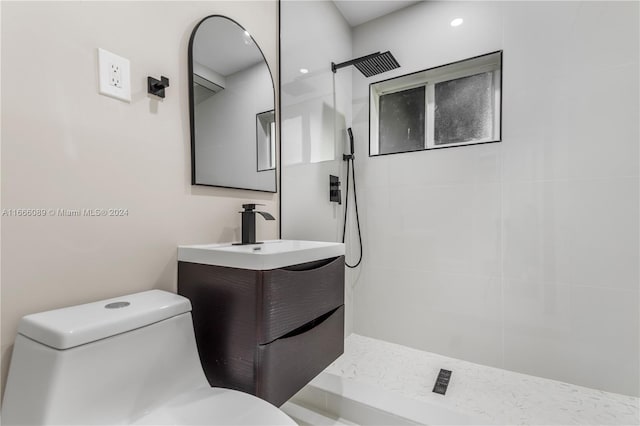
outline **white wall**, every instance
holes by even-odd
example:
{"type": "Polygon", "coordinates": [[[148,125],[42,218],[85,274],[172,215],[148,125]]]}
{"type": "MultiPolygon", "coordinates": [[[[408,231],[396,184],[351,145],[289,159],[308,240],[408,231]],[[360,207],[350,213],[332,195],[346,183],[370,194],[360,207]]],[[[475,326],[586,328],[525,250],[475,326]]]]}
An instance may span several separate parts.
{"type": "Polygon", "coordinates": [[[230,187],[250,188],[267,191],[276,191],[276,170],[257,172],[257,122],[256,115],[273,109],[275,96],[268,67],[263,62],[225,77],[226,88],[197,105],[196,122],[197,133],[196,142],[197,151],[196,162],[196,181],[230,187]]]}
{"type": "Polygon", "coordinates": [[[390,49],[402,68],[371,79],[353,73],[353,124],[358,152],[368,152],[368,83],[503,49],[503,141],[499,143],[369,158],[357,157],[366,251],[362,278],[355,283],[354,332],[484,364],[630,395],[639,395],[639,139],[639,9],[638,2],[425,2],[353,29],[353,56],[390,49]],[[448,23],[457,16],[466,21],[455,29],[448,23]]]}
{"type": "MultiPolygon", "coordinates": [[[[2,96],[2,208],[128,208],[128,217],[2,217],[1,328],[2,377],[4,383],[18,319],[25,314],[155,288],[176,291],[176,245],[183,244],[231,241],[240,239],[240,204],[251,201],[265,203],[264,209],[277,216],[277,195],[256,192],[190,186],[187,43],[195,23],[209,14],[224,14],[243,24],[259,43],[277,79],[277,2],[53,2],[2,2],[1,26],[2,96]],[[132,103],[126,103],[97,94],[97,47],[104,48],[132,60],[132,103]],[[146,95],[146,76],[169,76],[171,85],[163,102],[146,95]]],[[[258,239],[277,238],[276,221],[258,223],[258,239]]]]}
{"type": "MultiPolygon", "coordinates": [[[[343,207],[329,201],[329,175],[341,176],[343,195],[346,184],[342,156],[345,143],[347,123],[351,123],[351,68],[341,69],[334,75],[331,70],[331,62],[339,63],[351,59],[351,29],[335,6],[332,1],[282,1],[281,6],[281,53],[282,175],[282,238],[328,241],[341,241],[343,207]],[[300,73],[301,67],[310,71],[306,74],[300,73]],[[337,89],[334,100],[334,83],[337,89]]],[[[351,329],[351,317],[350,293],[346,293],[346,327],[348,333],[351,329]]]]}

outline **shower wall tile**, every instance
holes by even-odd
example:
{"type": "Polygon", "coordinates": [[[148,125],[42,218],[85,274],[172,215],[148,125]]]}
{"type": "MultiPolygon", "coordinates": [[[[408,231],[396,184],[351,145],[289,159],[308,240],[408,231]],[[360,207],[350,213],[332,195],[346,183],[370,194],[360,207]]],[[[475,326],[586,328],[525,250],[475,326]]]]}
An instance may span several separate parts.
{"type": "Polygon", "coordinates": [[[367,316],[355,315],[354,328],[360,333],[393,342],[401,342],[412,347],[438,353],[446,353],[458,358],[493,366],[500,366],[502,362],[500,311],[501,291],[498,278],[494,276],[483,276],[461,273],[443,273],[421,270],[372,267],[371,260],[366,269],[366,279],[354,290],[355,312],[367,312],[367,316]]]}
{"type": "MultiPolygon", "coordinates": [[[[457,273],[461,271],[486,275],[497,275],[500,269],[500,233],[498,227],[500,212],[500,186],[495,184],[444,186],[407,185],[391,186],[389,192],[390,207],[373,227],[377,231],[367,234],[377,242],[378,229],[387,228],[383,234],[396,243],[386,244],[381,240],[372,253],[374,259],[389,267],[423,269],[441,272],[457,273]]],[[[371,199],[377,196],[367,194],[371,199]]]]}
{"type": "Polygon", "coordinates": [[[506,181],[579,178],[638,176],[638,165],[640,126],[637,118],[640,114],[640,106],[636,99],[640,89],[637,77],[640,72],[638,63],[614,64],[605,69],[586,70],[576,69],[567,74],[559,73],[548,77],[542,85],[510,85],[508,69],[510,58],[505,54],[505,65],[503,134],[508,144],[504,144],[505,169],[504,176],[506,181]]]}
{"type": "Polygon", "coordinates": [[[365,258],[354,288],[354,332],[455,357],[614,392],[640,395],[638,361],[640,257],[639,226],[640,121],[639,82],[640,35],[638,31],[639,4],[635,2],[423,2],[353,29],[353,56],[390,49],[402,67],[369,80],[354,72],[352,109],[361,218],[364,226],[365,258]],[[499,49],[503,49],[502,143],[374,157],[368,157],[368,89],[373,82],[499,49]],[[448,24],[455,17],[464,17],[464,24],[453,29],[448,24]]]}
{"type": "MultiPolygon", "coordinates": [[[[462,270],[487,275],[497,275],[500,269],[500,231],[499,227],[501,187],[495,180],[499,172],[499,154],[484,148],[478,151],[469,150],[469,161],[456,170],[465,172],[455,183],[450,183],[457,173],[448,171],[434,158],[422,165],[410,155],[398,160],[397,156],[387,156],[370,159],[359,180],[359,201],[368,208],[361,211],[368,254],[376,266],[414,268],[456,273],[462,270]],[[424,171],[432,165],[450,176],[436,179],[437,171],[424,171]],[[487,167],[478,159],[486,159],[487,167]],[[409,179],[412,172],[417,178],[409,179]]],[[[430,160],[429,156],[416,155],[421,160],[430,160]]]]}
{"type": "Polygon", "coordinates": [[[505,359],[504,368],[563,381],[574,382],[579,376],[581,385],[597,389],[615,389],[620,393],[634,396],[638,392],[640,374],[637,355],[639,350],[638,338],[640,334],[638,312],[638,292],[633,290],[617,290],[580,286],[546,285],[534,283],[519,283],[507,280],[505,284],[505,359]],[[600,312],[608,312],[602,316],[600,312]]]}
{"type": "Polygon", "coordinates": [[[605,288],[634,290],[638,288],[639,277],[638,260],[640,255],[638,238],[639,228],[638,178],[612,178],[608,179],[598,179],[528,182],[504,184],[504,278],[525,281],[592,286],[605,288]]]}
{"type": "Polygon", "coordinates": [[[572,381],[572,372],[567,368],[574,362],[576,354],[570,341],[572,334],[571,299],[571,286],[561,285],[547,285],[532,281],[519,282],[515,279],[504,279],[504,318],[505,328],[504,332],[505,358],[504,368],[563,381],[572,381]]]}
{"type": "Polygon", "coordinates": [[[571,312],[573,349],[575,353],[571,369],[574,377],[584,377],[586,385],[598,389],[616,388],[620,394],[637,395],[640,387],[640,373],[638,359],[640,333],[638,307],[639,293],[635,290],[615,290],[578,286],[572,286],[571,312]],[[606,311],[606,315],[599,314],[606,311]]]}
{"type": "Polygon", "coordinates": [[[530,2],[505,2],[504,17],[503,133],[505,138],[505,181],[523,180],[633,176],[638,176],[638,151],[640,106],[637,101],[638,87],[639,38],[637,5],[632,2],[554,2],[553,6],[530,2]]]}
{"type": "Polygon", "coordinates": [[[503,77],[512,83],[511,90],[529,87],[540,87],[550,76],[555,75],[566,66],[570,43],[567,27],[574,22],[581,6],[580,2],[566,1],[559,1],[551,8],[542,6],[535,1],[503,2],[503,20],[502,27],[503,33],[501,44],[505,51],[503,66],[505,73],[503,77]]]}
{"type": "Polygon", "coordinates": [[[501,147],[497,144],[483,144],[479,145],[466,147],[462,150],[448,148],[435,150],[390,155],[369,158],[369,163],[386,163],[388,169],[390,184],[397,185],[409,184],[440,185],[468,184],[479,183],[494,183],[500,181],[501,173],[501,147]]]}
{"type": "Polygon", "coordinates": [[[568,41],[567,60],[575,64],[585,70],[597,68],[609,68],[613,65],[638,62],[640,55],[638,47],[638,41],[640,37],[640,28],[638,24],[638,4],[634,2],[618,1],[597,1],[593,2],[580,2],[580,8],[571,23],[571,31],[567,31],[564,35],[568,41]]]}
{"type": "MultiPolygon", "coordinates": [[[[637,24],[638,14],[637,5],[631,2],[619,1],[600,1],[586,2],[560,1],[545,5],[535,1],[503,2],[502,46],[505,51],[504,59],[508,64],[510,72],[504,74],[513,84],[512,89],[521,89],[527,86],[543,86],[547,79],[559,75],[572,75],[577,79],[582,74],[612,68],[619,65],[637,63],[640,55],[638,48],[639,29],[637,24]]],[[[592,87],[600,82],[591,82],[592,87]]],[[[607,82],[601,82],[605,87],[607,82]]]]}

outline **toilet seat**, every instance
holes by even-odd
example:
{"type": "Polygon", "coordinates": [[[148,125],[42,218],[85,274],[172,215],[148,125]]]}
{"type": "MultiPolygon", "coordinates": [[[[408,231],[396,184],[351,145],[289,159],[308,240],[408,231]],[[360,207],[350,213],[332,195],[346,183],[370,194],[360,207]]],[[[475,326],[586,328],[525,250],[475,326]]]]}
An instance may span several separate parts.
{"type": "Polygon", "coordinates": [[[182,394],[162,405],[140,418],[135,420],[132,424],[137,425],[252,425],[297,425],[292,419],[276,407],[252,395],[229,389],[204,387],[199,389],[182,394]]]}

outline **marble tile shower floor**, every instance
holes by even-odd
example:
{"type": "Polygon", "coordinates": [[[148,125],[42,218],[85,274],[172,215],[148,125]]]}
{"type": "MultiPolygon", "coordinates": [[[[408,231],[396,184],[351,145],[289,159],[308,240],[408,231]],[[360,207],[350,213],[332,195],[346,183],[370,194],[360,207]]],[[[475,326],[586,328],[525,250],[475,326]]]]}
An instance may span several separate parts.
{"type": "Polygon", "coordinates": [[[616,394],[476,364],[358,335],[352,334],[345,340],[345,353],[282,408],[302,424],[334,425],[347,424],[377,425],[390,424],[480,424],[591,425],[640,425],[639,398],[616,394]],[[431,392],[440,368],[454,371],[445,397],[431,392]]]}

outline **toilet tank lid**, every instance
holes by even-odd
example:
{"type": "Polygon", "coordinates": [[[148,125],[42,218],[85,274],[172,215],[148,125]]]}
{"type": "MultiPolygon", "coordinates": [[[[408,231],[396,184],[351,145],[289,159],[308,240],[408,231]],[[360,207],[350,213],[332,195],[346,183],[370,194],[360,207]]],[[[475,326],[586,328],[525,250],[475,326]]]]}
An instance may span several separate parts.
{"type": "Polygon", "coordinates": [[[75,306],[28,315],[21,319],[18,328],[18,333],[38,342],[57,349],[67,349],[136,329],[192,310],[190,302],[186,297],[160,290],[151,290],[143,292],[75,306]]]}

